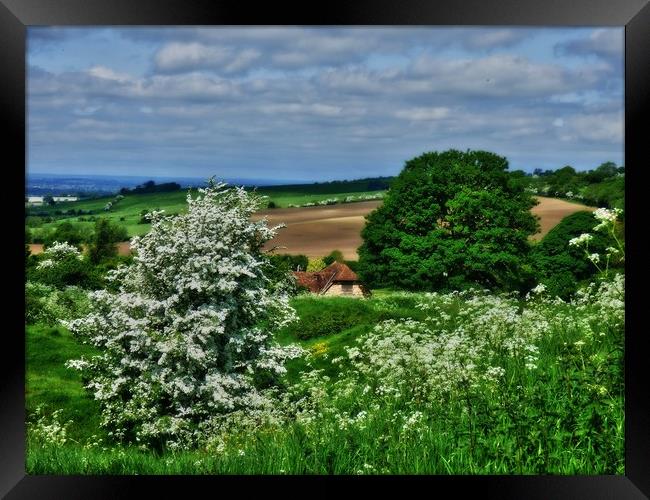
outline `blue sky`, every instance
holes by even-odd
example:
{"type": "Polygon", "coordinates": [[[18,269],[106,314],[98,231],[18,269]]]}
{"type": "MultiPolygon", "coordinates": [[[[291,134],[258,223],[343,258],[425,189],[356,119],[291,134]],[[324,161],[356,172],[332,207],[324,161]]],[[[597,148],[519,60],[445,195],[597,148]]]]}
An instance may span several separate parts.
{"type": "Polygon", "coordinates": [[[623,28],[406,27],[402,28],[177,27],[89,28],[28,27],[28,171],[40,173],[207,177],[213,175],[226,178],[326,180],[398,174],[405,161],[426,151],[450,149],[485,149],[507,157],[511,169],[558,168],[568,164],[582,171],[610,160],[623,165],[624,53],[623,28]]]}

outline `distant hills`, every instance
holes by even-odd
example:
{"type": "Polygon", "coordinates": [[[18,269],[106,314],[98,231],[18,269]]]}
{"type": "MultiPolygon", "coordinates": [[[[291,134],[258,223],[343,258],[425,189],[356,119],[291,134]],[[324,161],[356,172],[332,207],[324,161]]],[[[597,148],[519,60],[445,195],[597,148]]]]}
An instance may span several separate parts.
{"type": "MultiPolygon", "coordinates": [[[[108,176],[102,175],[65,175],[41,174],[33,173],[26,176],[26,196],[43,196],[48,195],[57,196],[68,195],[82,197],[92,197],[116,194],[125,189],[134,190],[150,181],[154,181],[156,185],[176,183],[183,188],[204,186],[207,178],[179,177],[108,176]]],[[[358,192],[386,190],[393,177],[377,177],[346,181],[334,181],[310,183],[298,180],[246,179],[237,178],[225,179],[218,179],[233,185],[252,187],[265,187],[265,190],[276,191],[299,190],[309,186],[311,192],[321,194],[332,194],[344,191],[351,192],[358,192]]]]}

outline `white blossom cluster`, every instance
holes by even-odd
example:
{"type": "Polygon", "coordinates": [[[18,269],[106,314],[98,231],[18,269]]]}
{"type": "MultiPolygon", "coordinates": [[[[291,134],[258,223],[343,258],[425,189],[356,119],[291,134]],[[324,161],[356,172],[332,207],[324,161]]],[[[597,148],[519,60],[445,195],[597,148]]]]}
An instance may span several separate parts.
{"type": "Polygon", "coordinates": [[[614,224],[623,211],[617,208],[611,210],[604,208],[599,208],[594,211],[594,216],[600,223],[594,227],[594,230],[601,230],[608,227],[610,225],[614,224]]]}
{"type": "Polygon", "coordinates": [[[38,264],[37,268],[42,269],[56,266],[71,257],[74,257],[80,260],[84,257],[83,256],[76,247],[66,242],[54,242],[53,244],[47,247],[43,253],[44,259],[38,264]]]}
{"type": "MultiPolygon", "coordinates": [[[[334,358],[331,362],[340,367],[339,377],[331,379],[318,370],[304,372],[292,407],[298,422],[309,434],[325,443],[327,439],[343,430],[361,432],[388,412],[392,413],[392,422],[405,434],[427,433],[427,420],[435,416],[436,408],[444,408],[449,402],[480,398],[488,391],[499,392],[511,378],[519,376],[515,371],[536,376],[542,349],[552,335],[563,339],[568,332],[573,332],[572,344],[576,350],[583,350],[610,332],[619,331],[624,321],[624,275],[617,275],[611,280],[592,285],[583,290],[568,304],[540,293],[522,305],[516,297],[509,295],[496,296],[477,291],[419,295],[421,309],[427,313],[425,320],[384,321],[358,339],[358,345],[347,348],[346,356],[334,358]]],[[[399,293],[384,300],[397,304],[409,298],[408,293],[399,293]]]]}
{"type": "Polygon", "coordinates": [[[133,263],[110,273],[111,291],[101,290],[91,294],[92,312],[85,317],[65,323],[82,340],[99,348],[101,355],[72,361],[68,365],[83,371],[89,381],[87,387],[102,404],[103,423],[117,439],[132,439],[144,443],[162,441],[171,446],[186,446],[198,440],[220,415],[241,410],[252,411],[267,407],[273,392],[259,389],[259,381],[285,373],[284,360],[303,354],[296,346],[281,347],[272,341],[271,333],[296,317],[285,290],[271,286],[263,271],[265,261],[260,249],[279,229],[268,227],[265,219],[254,222],[249,218],[260,206],[259,198],[241,189],[211,182],[196,198],[187,197],[188,211],[173,218],[157,211],[151,214],[151,231],[131,242],[135,254],[133,263]]]}
{"type": "Polygon", "coordinates": [[[613,209],[599,208],[594,211],[593,216],[600,222],[592,229],[606,234],[610,239],[618,248],[611,246],[606,248],[604,256],[589,251],[589,244],[593,239],[593,235],[588,233],[584,233],[577,237],[573,238],[568,242],[570,246],[582,247],[588,260],[590,260],[606,277],[609,271],[610,262],[620,261],[625,262],[624,242],[616,234],[617,222],[623,211],[617,208],[613,209]],[[605,261],[603,269],[599,264],[604,261],[605,261]]]}
{"type": "Polygon", "coordinates": [[[589,242],[593,239],[592,235],[588,233],[582,233],[580,236],[573,238],[569,241],[569,245],[574,246],[581,246],[589,242]]]}
{"type": "Polygon", "coordinates": [[[31,323],[41,322],[41,323],[54,325],[63,320],[70,320],[81,316],[88,313],[89,309],[89,304],[87,292],[82,288],[75,286],[68,286],[61,290],[49,285],[37,282],[27,281],[25,284],[25,293],[39,302],[41,307],[32,307],[26,309],[26,318],[31,323]]]}
{"type": "Polygon", "coordinates": [[[28,426],[29,438],[37,442],[57,446],[62,446],[68,441],[67,434],[68,428],[73,424],[70,420],[64,423],[59,422],[61,414],[63,410],[59,409],[52,412],[49,416],[45,415],[43,407],[40,406],[35,409],[34,415],[37,420],[28,426]]]}
{"type": "Polygon", "coordinates": [[[474,388],[482,383],[496,380],[501,368],[496,364],[503,351],[527,364],[534,364],[536,348],[534,343],[548,331],[549,325],[543,314],[532,307],[521,313],[516,300],[505,296],[496,296],[478,292],[458,292],[444,295],[434,293],[425,295],[425,299],[418,305],[429,315],[425,321],[408,320],[399,322],[388,320],[378,325],[373,332],[360,339],[360,347],[348,349],[348,355],[359,372],[370,378],[373,374],[384,381],[391,382],[377,389],[384,392],[402,392],[401,386],[405,384],[414,387],[437,399],[462,388],[474,388]]]}

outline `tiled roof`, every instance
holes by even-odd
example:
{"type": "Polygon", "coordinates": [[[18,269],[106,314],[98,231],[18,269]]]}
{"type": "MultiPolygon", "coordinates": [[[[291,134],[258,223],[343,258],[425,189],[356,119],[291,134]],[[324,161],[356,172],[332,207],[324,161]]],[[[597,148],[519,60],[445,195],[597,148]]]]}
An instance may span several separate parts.
{"type": "Polygon", "coordinates": [[[344,263],[335,262],[320,271],[316,272],[293,272],[298,284],[304,286],[314,293],[319,293],[325,291],[332,283],[341,282],[358,282],[358,276],[344,263]]]}

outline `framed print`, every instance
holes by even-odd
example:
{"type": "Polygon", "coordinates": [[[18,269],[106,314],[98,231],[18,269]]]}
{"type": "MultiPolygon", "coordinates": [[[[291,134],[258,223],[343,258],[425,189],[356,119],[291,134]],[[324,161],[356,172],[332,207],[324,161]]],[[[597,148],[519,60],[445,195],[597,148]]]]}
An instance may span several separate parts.
{"type": "Polygon", "coordinates": [[[24,294],[24,324],[15,306],[3,356],[1,490],[8,498],[114,496],[186,490],[198,482],[244,484],[253,475],[261,484],[320,481],[400,483],[423,481],[498,498],[643,498],[650,495],[647,377],[642,323],[639,225],[643,132],[649,97],[650,8],[645,0],[547,5],[534,2],[377,3],[329,4],[315,11],[214,2],[1,1],[2,96],[8,131],[10,194],[23,190],[24,271],[15,278],[24,294]]]}

